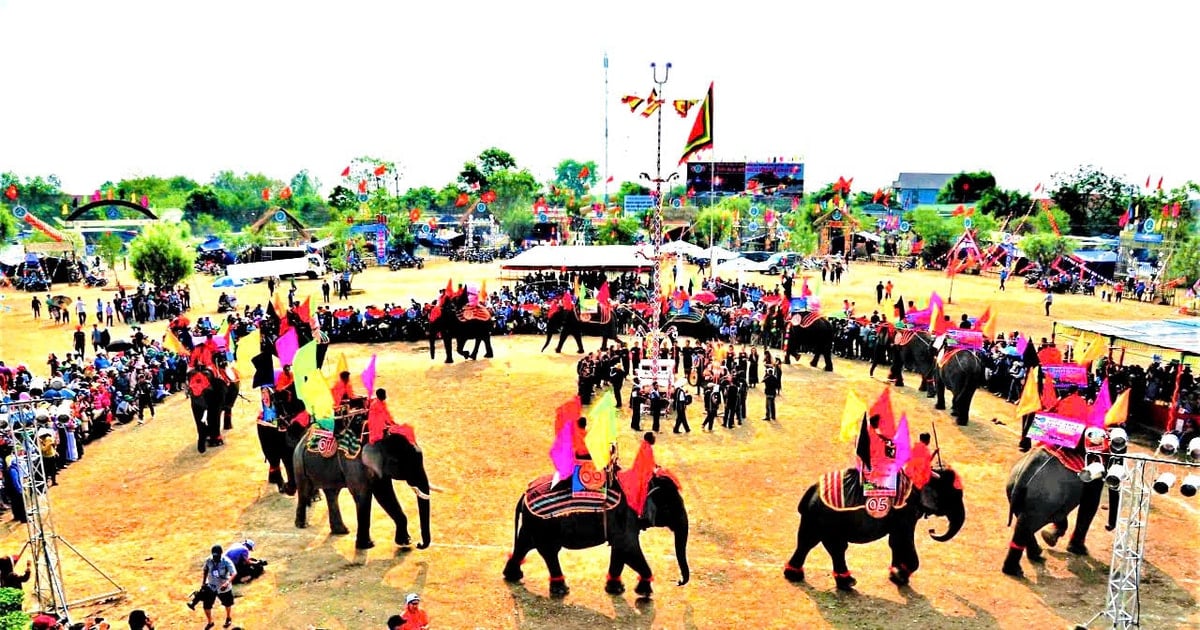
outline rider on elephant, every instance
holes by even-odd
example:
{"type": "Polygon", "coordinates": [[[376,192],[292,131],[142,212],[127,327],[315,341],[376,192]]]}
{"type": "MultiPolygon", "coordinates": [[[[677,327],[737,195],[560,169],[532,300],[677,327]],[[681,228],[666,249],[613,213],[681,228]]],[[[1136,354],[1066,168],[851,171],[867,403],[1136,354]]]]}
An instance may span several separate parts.
{"type": "Polygon", "coordinates": [[[403,436],[416,447],[415,433],[409,424],[396,424],[386,404],[387,396],[386,391],[381,388],[375,391],[375,399],[371,402],[368,412],[367,422],[368,434],[368,444],[375,444],[383,440],[388,435],[394,434],[403,436]]]}
{"type": "Polygon", "coordinates": [[[352,399],[357,398],[350,381],[350,372],[346,371],[342,371],[339,375],[339,379],[332,388],[332,393],[333,403],[335,407],[340,406],[352,399]]]}

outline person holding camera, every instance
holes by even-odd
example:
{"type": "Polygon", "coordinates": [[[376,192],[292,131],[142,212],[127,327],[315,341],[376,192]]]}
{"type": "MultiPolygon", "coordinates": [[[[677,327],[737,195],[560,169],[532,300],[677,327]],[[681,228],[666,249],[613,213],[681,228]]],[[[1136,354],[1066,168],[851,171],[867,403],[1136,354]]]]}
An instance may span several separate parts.
{"type": "Polygon", "coordinates": [[[234,563],[224,556],[222,546],[214,545],[211,550],[211,557],[204,562],[201,589],[193,594],[193,600],[187,604],[189,608],[194,610],[196,604],[202,601],[207,623],[204,630],[212,630],[215,626],[212,615],[212,610],[215,602],[219,599],[226,612],[226,618],[223,627],[228,628],[232,626],[232,616],[231,611],[234,601],[232,585],[237,573],[234,563]]]}

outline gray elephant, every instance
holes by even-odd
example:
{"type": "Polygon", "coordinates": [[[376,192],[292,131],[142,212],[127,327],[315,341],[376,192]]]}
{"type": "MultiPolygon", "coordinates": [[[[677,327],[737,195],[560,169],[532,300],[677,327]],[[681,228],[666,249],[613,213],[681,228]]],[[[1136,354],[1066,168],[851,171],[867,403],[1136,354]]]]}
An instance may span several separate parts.
{"type": "MultiPolygon", "coordinates": [[[[1086,537],[1092,521],[1097,511],[1104,487],[1101,480],[1083,482],[1076,469],[1083,467],[1083,455],[1076,450],[1060,451],[1058,457],[1042,446],[1028,452],[1014,465],[1006,486],[1006,493],[1010,504],[1009,525],[1017,518],[1002,571],[1007,575],[1020,577],[1024,574],[1020,564],[1022,552],[1026,554],[1030,562],[1039,563],[1045,561],[1034,534],[1051,524],[1042,534],[1043,539],[1049,546],[1054,546],[1067,529],[1067,515],[1077,507],[1076,523],[1067,548],[1068,552],[1078,555],[1087,555],[1086,537]],[[1070,469],[1064,463],[1064,459],[1073,465],[1070,469]]],[[[1110,492],[1110,530],[1117,511],[1114,496],[1110,492]]]]}
{"type": "Polygon", "coordinates": [[[298,501],[295,520],[296,528],[306,528],[307,510],[318,490],[324,491],[328,510],[331,533],[341,535],[349,533],[337,504],[341,488],[347,488],[355,500],[358,525],[356,548],[365,549],[375,546],[370,535],[372,498],[376,499],[396,524],[395,544],[402,546],[411,545],[407,527],[407,518],[399,504],[392,483],[393,479],[405,481],[412,487],[417,498],[421,539],[416,548],[425,549],[430,545],[430,486],[423,462],[423,452],[402,435],[390,435],[378,443],[362,445],[358,458],[347,457],[339,447],[331,458],[307,451],[307,440],[302,440],[293,453],[293,462],[297,481],[298,501]]]}

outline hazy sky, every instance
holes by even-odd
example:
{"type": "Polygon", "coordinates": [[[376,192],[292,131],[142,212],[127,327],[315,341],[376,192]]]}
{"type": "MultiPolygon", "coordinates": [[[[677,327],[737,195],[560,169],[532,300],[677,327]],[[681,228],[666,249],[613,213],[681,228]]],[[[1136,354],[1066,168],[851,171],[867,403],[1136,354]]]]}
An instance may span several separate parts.
{"type": "MultiPolygon", "coordinates": [[[[58,175],[69,192],[88,192],[106,180],[132,176],[183,174],[204,182],[217,170],[259,171],[284,180],[306,167],[329,189],[350,159],[366,153],[403,164],[402,187],[451,182],[464,162],[493,144],[509,151],[543,181],[561,158],[595,159],[604,172],[605,108],[609,118],[609,171],[619,182],[655,168],[655,125],[620,104],[622,94],[646,95],[653,85],[649,62],[673,62],[665,98],[699,98],[714,80],[716,159],[804,157],[810,189],[844,174],[861,190],[889,185],[899,171],[992,170],[1002,186],[1029,190],[1052,175],[1089,162],[1139,184],[1165,175],[1167,187],[1200,176],[1200,142],[1195,113],[1195,26],[1200,9],[1187,2],[683,2],[460,2],[76,1],[0,0],[0,66],[4,86],[0,100],[0,170],[58,175]],[[602,58],[610,56],[607,101],[602,58]]],[[[675,167],[690,124],[668,110],[663,117],[664,173],[675,167]]]]}

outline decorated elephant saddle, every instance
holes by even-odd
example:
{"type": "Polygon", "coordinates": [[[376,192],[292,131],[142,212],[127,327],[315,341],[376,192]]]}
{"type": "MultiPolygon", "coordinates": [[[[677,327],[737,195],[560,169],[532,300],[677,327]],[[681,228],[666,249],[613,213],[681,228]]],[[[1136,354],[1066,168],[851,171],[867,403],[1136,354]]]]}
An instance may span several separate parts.
{"type": "Polygon", "coordinates": [[[492,313],[486,307],[479,305],[468,305],[463,307],[458,316],[461,321],[467,321],[471,320],[482,321],[490,321],[492,318],[492,313]]]}
{"type": "Polygon", "coordinates": [[[945,367],[953,357],[964,350],[964,348],[946,348],[940,355],[937,360],[937,365],[939,369],[945,367]]]}
{"type": "Polygon", "coordinates": [[[902,508],[906,505],[912,490],[912,484],[908,477],[902,474],[897,475],[896,491],[880,494],[864,488],[860,471],[854,467],[850,469],[829,471],[820,477],[817,490],[819,498],[828,508],[838,511],[847,511],[865,509],[872,517],[881,518],[885,516],[894,508],[902,508]]]}
{"type": "Polygon", "coordinates": [[[363,424],[361,415],[356,414],[348,417],[352,420],[348,422],[336,421],[334,430],[330,430],[317,423],[313,423],[306,434],[305,445],[308,452],[319,454],[327,458],[333,457],[340,450],[343,456],[349,459],[357,458],[361,451],[363,442],[362,437],[363,424]]]}
{"type": "Polygon", "coordinates": [[[1066,468],[1073,473],[1079,474],[1086,465],[1085,456],[1077,451],[1072,449],[1068,449],[1058,446],[1048,445],[1040,442],[1037,447],[1047,452],[1061,463],[1066,468]]]}
{"type": "Polygon", "coordinates": [[[791,318],[791,325],[795,327],[804,328],[808,328],[821,318],[821,314],[819,312],[811,311],[802,311],[793,314],[791,318]]]}
{"type": "Polygon", "coordinates": [[[574,489],[572,479],[563,480],[556,484],[552,483],[553,479],[551,475],[546,475],[536,479],[530,483],[524,495],[525,506],[533,515],[542,518],[553,518],[582,513],[598,513],[614,509],[620,502],[622,497],[616,484],[598,490],[574,489]]]}

